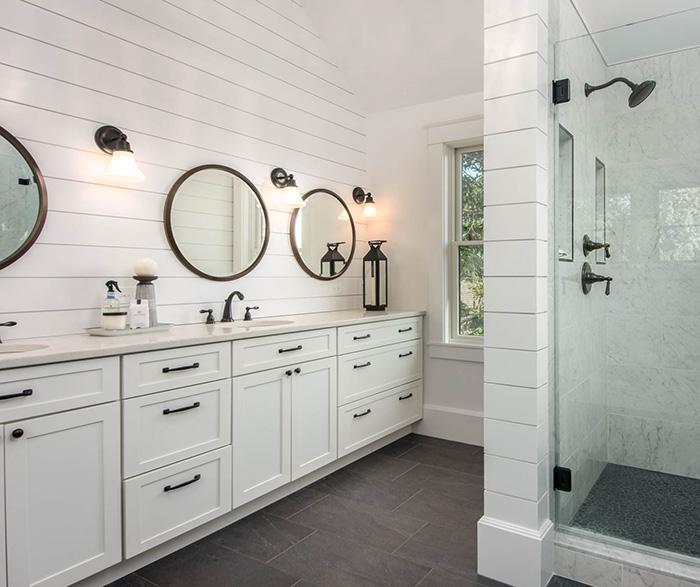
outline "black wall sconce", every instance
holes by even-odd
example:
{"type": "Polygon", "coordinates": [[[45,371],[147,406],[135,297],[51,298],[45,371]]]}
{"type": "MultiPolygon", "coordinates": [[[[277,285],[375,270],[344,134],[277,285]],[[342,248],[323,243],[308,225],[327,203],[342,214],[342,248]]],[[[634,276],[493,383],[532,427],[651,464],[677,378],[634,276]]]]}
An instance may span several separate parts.
{"type": "Polygon", "coordinates": [[[305,206],[305,201],[302,197],[300,190],[292,173],[288,174],[283,168],[279,168],[272,169],[271,176],[271,181],[275,187],[282,190],[282,203],[292,208],[301,208],[305,206]]]}
{"type": "Polygon", "coordinates": [[[324,276],[324,270],[327,263],[328,275],[331,276],[337,275],[338,271],[337,265],[344,266],[346,260],[338,249],[339,245],[346,243],[342,241],[340,242],[327,243],[327,251],[321,259],[320,268],[321,276],[324,276]]]}
{"type": "Polygon", "coordinates": [[[363,216],[366,218],[376,218],[377,214],[376,206],[373,198],[371,192],[366,192],[360,187],[355,187],[352,193],[352,197],[356,204],[363,206],[363,216]]]}
{"type": "Polygon", "coordinates": [[[98,147],[104,152],[113,155],[106,169],[105,173],[108,177],[119,181],[130,182],[137,182],[145,180],[144,176],[136,163],[135,158],[126,134],[116,127],[107,125],[99,128],[95,134],[95,141],[98,147]]]}

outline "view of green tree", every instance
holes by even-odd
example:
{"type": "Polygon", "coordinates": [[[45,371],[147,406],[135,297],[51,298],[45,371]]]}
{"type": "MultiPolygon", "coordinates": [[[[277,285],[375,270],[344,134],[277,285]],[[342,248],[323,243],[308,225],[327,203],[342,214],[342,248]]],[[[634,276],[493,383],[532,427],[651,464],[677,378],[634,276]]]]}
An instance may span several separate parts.
{"type": "MultiPolygon", "coordinates": [[[[459,247],[459,335],[476,336],[483,336],[483,245],[463,245],[459,247]]],[[[479,241],[483,239],[483,150],[461,152],[461,235],[463,241],[479,241]]]]}

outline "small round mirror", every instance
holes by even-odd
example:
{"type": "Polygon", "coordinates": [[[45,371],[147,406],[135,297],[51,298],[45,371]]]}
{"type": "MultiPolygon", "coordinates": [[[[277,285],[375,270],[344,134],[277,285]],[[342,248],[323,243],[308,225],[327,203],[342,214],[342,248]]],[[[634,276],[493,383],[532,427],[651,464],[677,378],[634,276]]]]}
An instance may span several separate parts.
{"type": "Polygon", "coordinates": [[[47,197],[44,179],[34,159],[19,141],[4,128],[0,127],[0,270],[18,259],[31,248],[44,226],[47,210],[47,197]]]}
{"type": "Polygon", "coordinates": [[[291,219],[290,234],[291,246],[295,257],[304,271],[316,279],[327,280],[335,279],[344,273],[351,263],[355,248],[355,226],[349,210],[344,201],[335,193],[326,189],[316,189],[308,192],[303,196],[305,203],[304,207],[294,210],[291,219]]]}
{"type": "Polygon", "coordinates": [[[166,235],[175,255],[191,271],[205,278],[218,281],[232,280],[248,273],[260,262],[269,242],[269,227],[267,210],[257,189],[246,177],[233,169],[219,165],[203,165],[190,170],[180,177],[169,192],[165,206],[164,216],[166,235]]]}

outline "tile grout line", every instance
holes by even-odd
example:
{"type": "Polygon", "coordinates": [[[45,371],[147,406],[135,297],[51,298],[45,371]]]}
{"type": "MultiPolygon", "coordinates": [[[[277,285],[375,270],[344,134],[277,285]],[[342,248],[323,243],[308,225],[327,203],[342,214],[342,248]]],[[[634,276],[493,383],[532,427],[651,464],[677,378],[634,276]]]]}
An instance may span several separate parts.
{"type": "Polygon", "coordinates": [[[418,495],[424,491],[423,487],[409,497],[400,503],[394,508],[389,512],[391,513],[396,512],[400,507],[418,495]]]}
{"type": "Polygon", "coordinates": [[[283,518],[288,521],[292,521],[292,519],[304,511],[330,497],[332,496],[329,494],[324,494],[321,498],[306,506],[293,514],[287,518],[283,518]]]}
{"type": "Polygon", "coordinates": [[[426,574],[420,579],[418,583],[416,583],[415,587],[419,587],[427,578],[434,570],[434,568],[430,568],[426,574]]]}
{"type": "MultiPolygon", "coordinates": [[[[273,557],[263,563],[263,564],[267,565],[290,550],[291,549],[300,544],[315,534],[320,531],[317,529],[313,529],[313,531],[306,536],[300,540],[291,545],[287,548],[273,557]]],[[[302,577],[298,579],[300,581],[304,578],[302,577]]]]}
{"type": "Polygon", "coordinates": [[[422,463],[415,463],[414,465],[402,473],[390,480],[392,481],[389,482],[393,483],[400,479],[401,477],[417,467],[422,463]]]}

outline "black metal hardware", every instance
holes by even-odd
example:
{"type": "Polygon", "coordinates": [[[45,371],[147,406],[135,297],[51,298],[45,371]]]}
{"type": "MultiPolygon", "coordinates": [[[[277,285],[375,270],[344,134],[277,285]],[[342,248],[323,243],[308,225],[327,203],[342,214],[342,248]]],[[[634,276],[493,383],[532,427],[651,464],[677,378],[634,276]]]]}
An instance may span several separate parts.
{"type": "Polygon", "coordinates": [[[596,274],[592,272],[591,268],[588,262],[585,262],[582,267],[581,274],[581,280],[582,290],[584,294],[588,294],[591,290],[593,284],[599,282],[606,282],[605,295],[609,297],[611,285],[613,278],[596,274]]]}
{"type": "Polygon", "coordinates": [[[178,367],[173,368],[167,367],[162,368],[162,373],[166,373],[189,370],[191,369],[195,369],[200,367],[200,363],[196,362],[191,365],[184,366],[178,367]]]}
{"type": "Polygon", "coordinates": [[[33,394],[33,390],[31,389],[27,389],[17,393],[4,395],[0,396],[0,401],[14,398],[31,396],[33,394]]]}
{"type": "Polygon", "coordinates": [[[358,365],[354,365],[353,368],[353,369],[357,369],[367,367],[371,365],[372,363],[369,361],[366,362],[358,365]]]}
{"type": "Polygon", "coordinates": [[[303,348],[302,345],[298,345],[298,346],[292,348],[282,349],[278,349],[278,353],[282,354],[283,353],[297,351],[302,349],[303,348]]]}
{"type": "Polygon", "coordinates": [[[192,405],[180,408],[175,409],[171,409],[167,408],[163,410],[163,415],[178,413],[191,410],[200,407],[200,402],[194,402],[192,405]]]}
{"type": "Polygon", "coordinates": [[[133,152],[127,139],[127,135],[116,127],[108,125],[99,128],[96,132],[94,138],[97,145],[103,152],[111,154],[115,151],[124,151],[133,152]]]}
{"type": "Polygon", "coordinates": [[[332,277],[339,273],[338,265],[341,269],[346,263],[346,259],[338,249],[339,245],[345,244],[345,241],[341,241],[337,242],[328,242],[326,245],[328,250],[323,256],[320,261],[320,275],[324,277],[324,269],[327,264],[328,270],[328,275],[332,277]]]}
{"type": "Polygon", "coordinates": [[[571,98],[570,93],[570,80],[567,78],[553,81],[553,103],[557,104],[569,102],[571,98]]]}
{"type": "Polygon", "coordinates": [[[290,370],[286,370],[285,373],[286,376],[291,376],[293,372],[291,369],[290,370]]]}
{"type": "Polygon", "coordinates": [[[353,418],[357,418],[365,416],[371,413],[371,409],[368,408],[366,411],[358,414],[354,414],[353,417],[353,418]]]}
{"type": "Polygon", "coordinates": [[[398,333],[403,333],[412,331],[414,329],[411,327],[407,327],[409,328],[402,329],[398,329],[398,333]]]}
{"type": "Polygon", "coordinates": [[[24,186],[31,185],[31,179],[29,178],[18,178],[18,184],[24,186]]]}
{"type": "MultiPolygon", "coordinates": [[[[17,322],[15,321],[5,321],[7,322],[0,323],[0,327],[12,327],[17,325],[17,322]]],[[[2,340],[0,338],[0,344],[2,344],[2,340]]]]}
{"type": "Polygon", "coordinates": [[[293,174],[289,174],[282,168],[277,167],[272,170],[271,175],[271,180],[274,186],[280,189],[288,187],[298,187],[295,179],[294,178],[293,174]]]}
{"type": "Polygon", "coordinates": [[[591,252],[600,249],[604,249],[605,257],[609,259],[611,257],[610,250],[610,243],[602,243],[594,241],[586,234],[583,238],[583,246],[582,246],[585,257],[591,252]]]}
{"type": "Polygon", "coordinates": [[[413,397],[413,393],[411,392],[404,396],[399,396],[398,400],[401,401],[413,397]]]}
{"type": "Polygon", "coordinates": [[[353,340],[358,341],[356,340],[360,340],[369,339],[371,336],[371,334],[365,334],[367,335],[357,336],[353,336],[353,340]]]}
{"type": "Polygon", "coordinates": [[[213,314],[213,309],[204,309],[199,311],[200,314],[207,314],[206,320],[206,324],[214,324],[215,320],[213,314]]]}
{"type": "Polygon", "coordinates": [[[252,316],[250,312],[252,310],[258,310],[260,306],[256,306],[248,307],[247,305],[246,310],[244,317],[244,321],[250,321],[252,320],[252,316]]]}
{"type": "Polygon", "coordinates": [[[409,352],[401,354],[400,352],[399,357],[400,358],[402,358],[407,357],[413,355],[413,351],[409,351],[409,352]]]}
{"type": "Polygon", "coordinates": [[[196,474],[193,479],[173,486],[169,485],[165,486],[163,489],[164,492],[168,492],[187,486],[196,482],[201,479],[201,474],[196,474]]]}
{"type": "Polygon", "coordinates": [[[572,473],[570,468],[555,466],[553,473],[553,479],[554,489],[559,491],[570,492],[572,489],[572,473]]]}
{"type": "Polygon", "coordinates": [[[622,77],[616,77],[607,82],[599,85],[584,84],[584,93],[587,98],[591,93],[608,87],[619,82],[623,83],[629,87],[631,91],[628,101],[628,107],[633,108],[640,104],[652,93],[657,83],[653,80],[646,80],[637,84],[626,78],[622,77]]]}
{"type": "Polygon", "coordinates": [[[301,368],[298,367],[294,369],[294,373],[299,374],[301,373],[301,368]]]}
{"type": "Polygon", "coordinates": [[[232,313],[232,308],[233,298],[236,297],[240,300],[244,300],[244,297],[242,293],[238,291],[233,291],[227,298],[225,301],[221,322],[227,323],[229,322],[233,322],[232,313]]]}
{"type": "Polygon", "coordinates": [[[381,249],[381,245],[388,241],[384,240],[368,240],[369,250],[363,258],[363,306],[366,311],[383,311],[387,308],[388,292],[388,259],[385,254],[381,249]]]}
{"type": "Polygon", "coordinates": [[[14,429],[11,434],[13,438],[17,439],[21,438],[24,434],[24,433],[23,429],[19,428],[15,429],[14,429]]]}

